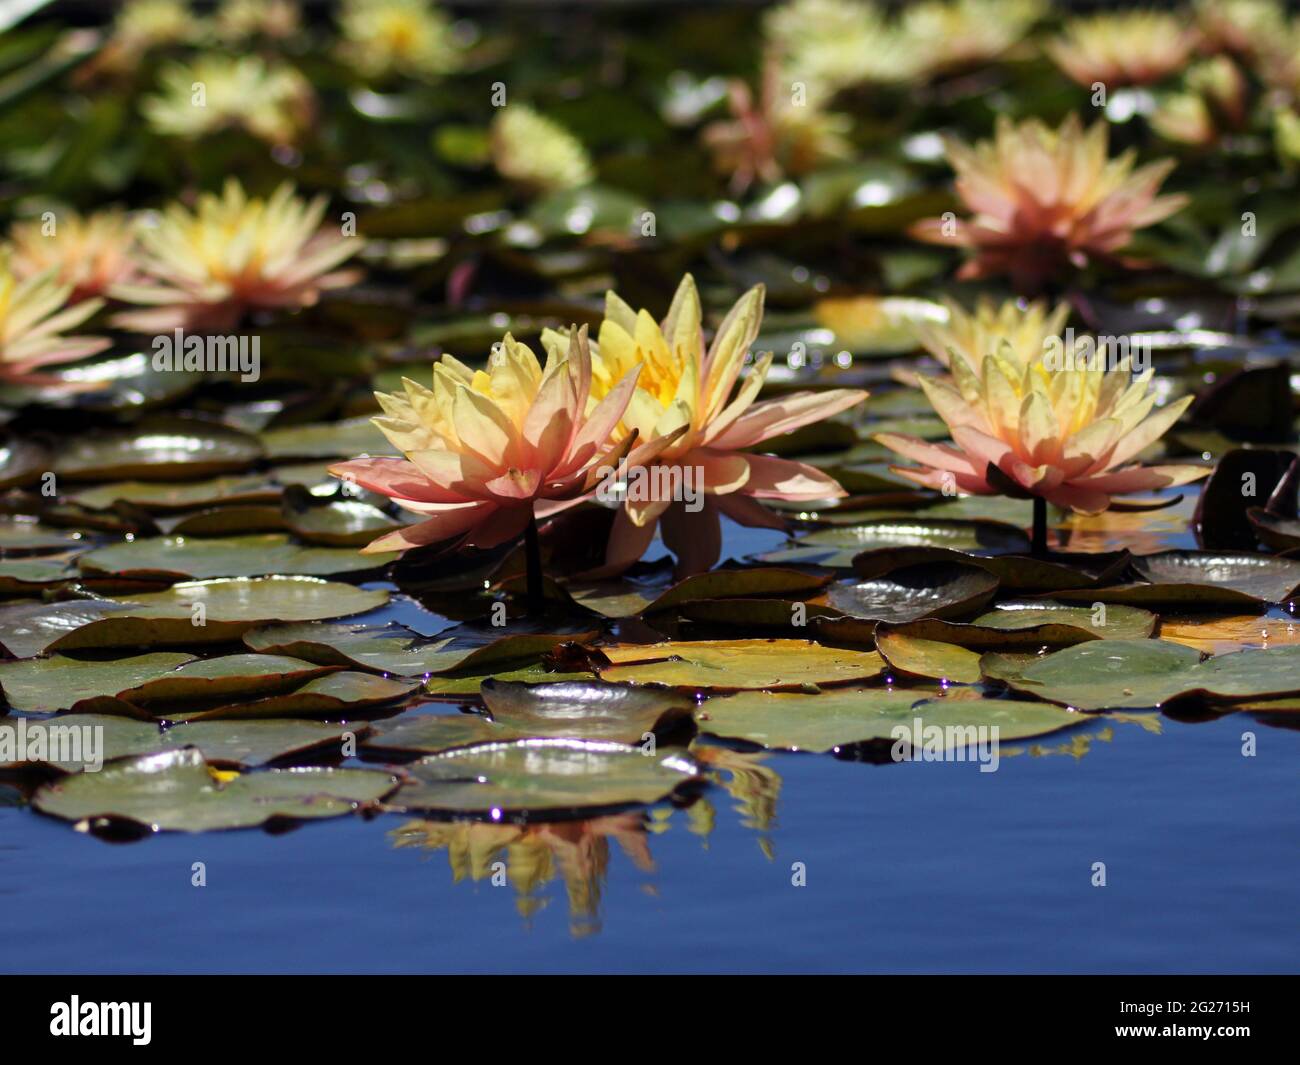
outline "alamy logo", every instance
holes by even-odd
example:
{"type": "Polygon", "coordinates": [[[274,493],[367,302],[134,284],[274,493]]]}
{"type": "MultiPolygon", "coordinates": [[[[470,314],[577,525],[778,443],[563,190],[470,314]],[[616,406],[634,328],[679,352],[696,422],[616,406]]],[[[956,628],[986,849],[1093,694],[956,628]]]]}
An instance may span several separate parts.
{"type": "Polygon", "coordinates": [[[87,772],[97,772],[103,766],[103,726],[77,726],[36,721],[30,722],[20,716],[12,722],[0,723],[0,763],[41,763],[78,764],[87,772]]]}
{"type": "Polygon", "coordinates": [[[704,472],[701,467],[689,466],[654,465],[629,467],[624,459],[617,468],[607,467],[602,471],[601,480],[595,492],[596,499],[603,505],[617,507],[628,501],[633,503],[654,502],[682,502],[687,513],[697,513],[703,508],[704,472]]]}
{"type": "Polygon", "coordinates": [[[75,994],[68,1002],[54,1002],[51,1007],[50,1033],[54,1036],[130,1036],[134,1045],[143,1046],[151,1042],[151,1003],[103,1002],[82,1002],[75,994]]]}
{"type": "Polygon", "coordinates": [[[161,334],[154,337],[152,344],[154,352],[152,361],[153,369],[158,372],[182,371],[193,372],[238,373],[242,382],[254,382],[260,378],[260,336],[228,335],[224,336],[187,334],[178,326],[171,334],[161,334]]]}
{"type": "Polygon", "coordinates": [[[910,724],[898,724],[891,729],[890,738],[895,741],[891,749],[892,760],[896,762],[916,761],[921,762],[978,762],[980,773],[996,772],[1000,763],[999,740],[1000,726],[952,725],[925,724],[920,717],[915,717],[910,724]]]}

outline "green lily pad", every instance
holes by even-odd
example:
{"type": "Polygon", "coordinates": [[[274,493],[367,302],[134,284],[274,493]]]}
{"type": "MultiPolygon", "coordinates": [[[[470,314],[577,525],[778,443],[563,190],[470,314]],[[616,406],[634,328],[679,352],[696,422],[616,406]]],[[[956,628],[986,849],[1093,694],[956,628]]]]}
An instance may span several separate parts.
{"type": "Polygon", "coordinates": [[[0,517],[0,551],[8,558],[23,555],[51,554],[89,547],[91,543],[82,533],[65,531],[19,517],[0,517]]]}
{"type": "Polygon", "coordinates": [[[465,700],[479,700],[482,685],[490,680],[495,680],[526,683],[546,683],[566,681],[591,681],[597,679],[595,673],[570,671],[551,671],[544,663],[537,662],[526,666],[502,671],[492,668],[490,672],[435,674],[424,681],[424,690],[426,694],[440,698],[455,697],[465,700]]]}
{"type": "Polygon", "coordinates": [[[790,693],[748,692],[709,700],[695,712],[700,730],[716,736],[750,742],[769,748],[826,752],[848,745],[872,742],[897,743],[901,736],[912,737],[918,717],[924,728],[933,725],[943,729],[943,750],[976,742],[968,729],[997,726],[999,741],[1046,734],[1080,723],[1081,717],[1049,704],[1002,699],[948,697],[928,700],[922,691],[844,688],[816,695],[790,693]]]}
{"type": "MultiPolygon", "coordinates": [[[[358,500],[336,500],[325,505],[292,509],[286,508],[284,519],[287,526],[295,535],[306,542],[341,548],[359,548],[404,524],[371,504],[358,500]]],[[[369,555],[370,559],[387,558],[387,555],[369,555]]]]}
{"type": "Polygon", "coordinates": [[[798,539],[798,543],[805,545],[828,546],[860,552],[891,547],[936,547],[954,551],[982,554],[1011,554],[1027,551],[1031,545],[1022,528],[1001,522],[927,518],[919,516],[915,518],[884,518],[851,525],[838,525],[816,530],[798,539]]]}
{"type": "Polygon", "coordinates": [[[63,609],[52,615],[29,609],[19,620],[0,609],[0,641],[18,657],[27,657],[15,649],[15,643],[29,654],[79,649],[121,647],[183,646],[238,641],[246,631],[275,619],[306,620],[340,617],[372,610],[387,603],[388,593],[381,590],[372,591],[309,577],[266,577],[184,582],[160,592],[142,594],[123,600],[101,600],[49,605],[63,609]]]}
{"type": "Polygon", "coordinates": [[[193,722],[210,720],[255,719],[290,717],[336,717],[384,706],[401,700],[415,692],[420,685],[411,680],[385,678],[366,673],[343,671],[316,677],[294,690],[251,700],[245,699],[209,709],[165,714],[168,720],[193,722]]]}
{"type": "Polygon", "coordinates": [[[977,683],[981,678],[978,654],[957,645],[926,639],[891,630],[886,626],[878,624],[875,636],[877,649],[893,668],[915,676],[945,680],[960,683],[977,683]]]}
{"type": "Polygon", "coordinates": [[[318,423],[277,428],[262,433],[260,438],[267,457],[277,462],[356,457],[366,455],[393,455],[396,451],[368,416],[331,423],[318,423]]]}
{"type": "Polygon", "coordinates": [[[75,822],[126,822],[159,832],[168,830],[192,832],[260,826],[272,821],[329,818],[351,813],[361,805],[378,801],[393,790],[397,780],[389,774],[367,769],[306,768],[249,772],[223,782],[214,777],[199,751],[189,748],[119,760],[97,772],[72,775],[41,787],[32,797],[32,807],[47,815],[75,822]]]}
{"type": "Polygon", "coordinates": [[[131,540],[99,548],[81,556],[77,563],[86,574],[113,574],[124,576],[159,575],[179,580],[280,575],[332,576],[372,571],[397,558],[399,553],[366,556],[347,548],[309,547],[294,543],[288,537],[277,534],[215,539],[197,539],[178,536],[131,540]]]}
{"type": "MultiPolygon", "coordinates": [[[[951,617],[975,612],[989,602],[999,587],[997,578],[978,566],[948,564],[908,566],[877,577],[841,581],[831,585],[826,596],[828,603],[851,618],[872,621],[903,622],[926,617],[951,617]]],[[[828,635],[835,630],[835,620],[818,623],[828,635]]]]}
{"type": "Polygon", "coordinates": [[[507,726],[495,724],[484,715],[473,713],[431,714],[421,713],[404,713],[398,717],[375,722],[371,725],[371,732],[363,744],[366,750],[408,752],[423,754],[432,754],[479,743],[526,738],[507,726]]]}
{"type": "Polygon", "coordinates": [[[256,474],[194,481],[170,482],[127,481],[97,485],[71,493],[69,500],[91,510],[106,510],[118,503],[126,503],[151,513],[161,514],[185,511],[206,506],[269,503],[278,500],[281,490],[264,476],[256,474]]]}
{"type": "Polygon", "coordinates": [[[103,662],[78,660],[61,656],[0,663],[0,689],[10,710],[20,713],[50,713],[71,708],[84,700],[117,693],[158,679],[189,663],[198,661],[191,655],[171,652],[142,655],[103,662]]]}
{"type": "Polygon", "coordinates": [[[613,664],[600,669],[601,679],[618,683],[652,683],[697,690],[786,689],[866,680],[880,673],[885,663],[879,654],[826,647],[811,641],[786,639],[754,639],[750,640],[671,642],[648,645],[624,645],[600,648],[613,664]]]}
{"type": "Polygon", "coordinates": [[[1192,695],[1225,702],[1281,696],[1300,693],[1300,645],[1264,650],[1246,650],[1202,660],[1198,650],[1161,640],[1104,640],[1081,644],[1029,662],[1014,670],[993,662],[993,672],[1015,690],[1083,710],[1158,707],[1174,699],[1192,695]]]}
{"type": "Polygon", "coordinates": [[[534,660],[566,641],[594,637],[595,630],[565,633],[528,631],[533,625],[520,622],[512,627],[459,626],[431,638],[423,637],[400,625],[337,624],[275,625],[245,633],[244,643],[254,651],[287,654],[317,662],[409,677],[457,671],[491,671],[491,667],[534,660]]]}
{"type": "Polygon", "coordinates": [[[1277,603],[1292,599],[1300,589],[1300,560],[1284,559],[1264,554],[1185,551],[1169,551],[1133,559],[1133,567],[1152,584],[1179,584],[1210,588],[1226,588],[1261,601],[1277,603]]]}
{"type": "Polygon", "coordinates": [[[388,805],[408,811],[430,810],[499,816],[510,814],[552,814],[654,803],[669,797],[678,789],[699,779],[700,767],[689,755],[678,751],[649,754],[640,747],[605,741],[541,738],[472,745],[428,757],[404,767],[411,780],[400,788],[388,805]]]}
{"type": "Polygon", "coordinates": [[[178,725],[163,730],[155,723],[101,714],[65,714],[41,724],[45,732],[43,750],[33,750],[30,725],[25,740],[16,733],[16,721],[0,721],[0,768],[13,769],[46,765],[73,772],[115,759],[195,747],[209,764],[232,767],[253,767],[291,756],[298,756],[339,746],[348,736],[362,738],[369,733],[369,726],[305,721],[266,720],[231,723],[197,723],[178,725]],[[80,732],[81,752],[49,731],[57,727],[80,732]],[[5,761],[6,727],[16,754],[21,744],[24,756],[21,760],[5,761]],[[63,758],[59,756],[79,753],[81,758],[63,758]],[[99,730],[92,734],[81,730],[99,730]]]}
{"type": "Polygon", "coordinates": [[[54,470],[59,480],[80,481],[174,481],[191,477],[203,478],[244,470],[262,458],[262,449],[255,438],[221,425],[192,419],[168,418],[129,429],[92,434],[69,441],[56,456],[54,470]]]}
{"type": "Polygon", "coordinates": [[[32,558],[0,559],[0,597],[29,597],[61,586],[76,578],[77,573],[66,557],[61,556],[57,558],[42,557],[32,558]]]}
{"type": "Polygon", "coordinates": [[[1104,612],[1092,607],[1075,606],[1044,600],[1001,601],[990,611],[975,618],[971,625],[1020,634],[1032,634],[1032,641],[1039,644],[1056,645],[1079,642],[1083,639],[1142,639],[1151,635],[1158,620],[1156,615],[1143,609],[1118,604],[1107,606],[1104,612]]]}

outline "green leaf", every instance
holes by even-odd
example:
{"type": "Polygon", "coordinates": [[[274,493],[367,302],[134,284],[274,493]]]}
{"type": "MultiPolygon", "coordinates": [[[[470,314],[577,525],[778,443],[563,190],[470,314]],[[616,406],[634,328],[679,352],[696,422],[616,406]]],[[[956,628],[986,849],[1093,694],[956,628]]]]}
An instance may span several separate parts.
{"type": "Polygon", "coordinates": [[[700,690],[787,689],[864,680],[876,676],[884,667],[883,659],[875,653],[826,647],[806,640],[755,639],[751,640],[670,642],[648,645],[623,645],[600,648],[613,664],[600,670],[601,679],[614,682],[651,683],[700,690]]]}
{"type": "Polygon", "coordinates": [[[363,769],[302,768],[283,770],[261,770],[241,775],[224,783],[214,777],[198,750],[185,749],[119,760],[94,773],[77,773],[41,787],[32,797],[32,807],[50,816],[77,822],[128,822],[150,829],[194,832],[259,826],[271,821],[330,818],[353,812],[360,805],[377,801],[392,791],[397,779],[386,773],[363,769]]]}
{"type": "Polygon", "coordinates": [[[639,747],[610,742],[548,738],[474,745],[427,757],[404,767],[412,782],[404,784],[388,804],[407,811],[430,810],[499,816],[510,814],[551,814],[612,808],[658,802],[699,778],[700,768],[690,756],[678,751],[648,754],[639,747]]]}
{"type": "Polygon", "coordinates": [[[159,575],[179,580],[282,575],[332,576],[373,571],[398,558],[398,553],[363,555],[349,548],[305,547],[280,534],[194,540],[180,535],[152,539],[140,538],[96,549],[81,556],[77,564],[86,574],[115,574],[124,576],[159,575]]]}

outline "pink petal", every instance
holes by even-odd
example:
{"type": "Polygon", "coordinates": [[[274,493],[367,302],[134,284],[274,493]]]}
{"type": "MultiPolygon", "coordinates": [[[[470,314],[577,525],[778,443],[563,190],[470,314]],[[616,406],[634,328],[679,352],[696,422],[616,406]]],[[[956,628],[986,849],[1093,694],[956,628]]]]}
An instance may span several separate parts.
{"type": "Polygon", "coordinates": [[[443,509],[424,521],[395,531],[378,538],[362,549],[362,553],[376,553],[392,551],[402,551],[443,541],[461,535],[490,517],[497,508],[495,504],[484,502],[476,502],[443,509]]]}
{"type": "Polygon", "coordinates": [[[750,476],[742,491],[747,496],[788,500],[813,500],[844,497],[847,493],[833,478],[812,466],[792,460],[765,455],[749,454],[748,458],[750,476]]]}
{"type": "Polygon", "coordinates": [[[458,504],[467,502],[465,495],[450,487],[437,484],[431,480],[414,464],[404,459],[375,457],[359,459],[333,464],[327,469],[330,475],[356,484],[365,489],[400,501],[407,500],[443,504],[458,504]]]}
{"type": "Polygon", "coordinates": [[[709,445],[720,450],[736,450],[750,447],[781,434],[832,416],[850,408],[867,398],[868,392],[854,389],[838,389],[820,392],[802,392],[754,404],[729,427],[716,437],[709,440],[709,445]]]}

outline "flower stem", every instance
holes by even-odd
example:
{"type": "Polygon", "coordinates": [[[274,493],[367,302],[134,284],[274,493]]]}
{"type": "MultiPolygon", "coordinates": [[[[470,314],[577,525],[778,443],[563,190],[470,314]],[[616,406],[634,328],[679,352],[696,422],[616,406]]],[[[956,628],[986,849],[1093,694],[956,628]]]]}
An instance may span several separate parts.
{"type": "Polygon", "coordinates": [[[1031,548],[1031,554],[1035,557],[1044,557],[1047,553],[1047,503],[1044,497],[1036,496],[1033,499],[1033,526],[1031,548]]]}
{"type": "Polygon", "coordinates": [[[526,532],[527,609],[531,617],[540,618],[544,612],[545,602],[540,545],[536,518],[534,514],[530,516],[526,532]]]}

